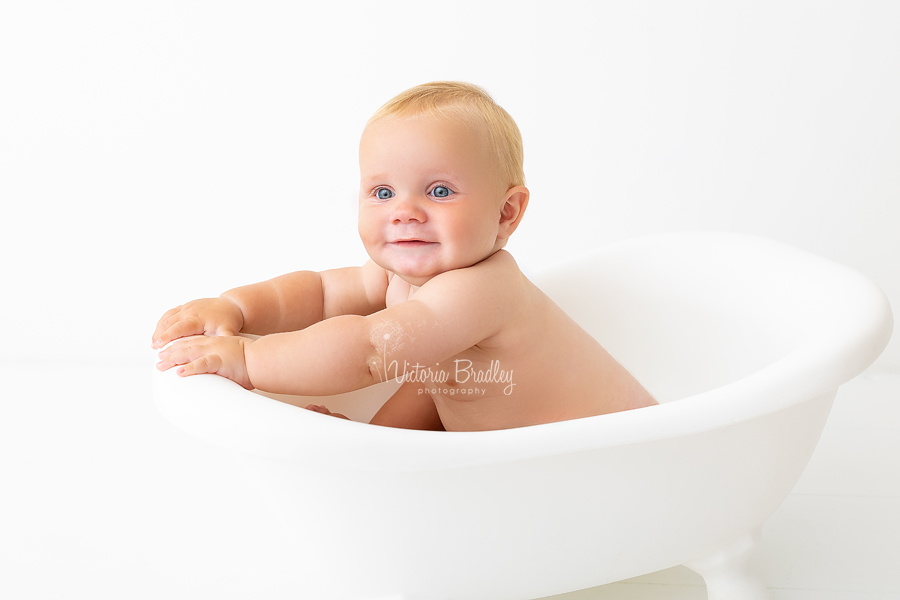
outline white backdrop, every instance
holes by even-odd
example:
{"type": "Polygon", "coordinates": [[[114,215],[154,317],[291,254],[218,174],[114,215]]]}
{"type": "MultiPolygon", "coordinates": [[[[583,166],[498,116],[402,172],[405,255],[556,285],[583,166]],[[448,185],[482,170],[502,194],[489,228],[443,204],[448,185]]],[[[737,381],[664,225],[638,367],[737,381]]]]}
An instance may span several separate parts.
{"type": "MultiPolygon", "coordinates": [[[[2,307],[5,333],[0,359],[57,360],[98,363],[145,361],[157,316],[174,304],[289,271],[361,264],[366,258],[356,233],[357,143],[364,122],[377,107],[402,89],[434,79],[461,79],[482,85],[515,117],[523,133],[531,206],[509,247],[527,272],[600,245],[643,234],[686,229],[719,229],[753,233],[787,242],[850,265],[879,283],[900,311],[900,72],[900,3],[888,1],[720,2],[413,2],[257,2],[7,2],[0,7],[0,195],[2,202],[2,307]]],[[[900,343],[894,340],[875,368],[900,370],[900,343]]]]}

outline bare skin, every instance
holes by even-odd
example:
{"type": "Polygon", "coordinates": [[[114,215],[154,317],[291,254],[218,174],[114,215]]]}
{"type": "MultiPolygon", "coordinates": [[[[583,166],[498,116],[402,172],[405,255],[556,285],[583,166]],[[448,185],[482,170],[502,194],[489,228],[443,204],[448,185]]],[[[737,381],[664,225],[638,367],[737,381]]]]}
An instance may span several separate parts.
{"type": "MultiPolygon", "coordinates": [[[[372,424],[419,429],[471,431],[512,428],[590,416],[654,405],[653,397],[593,339],[523,275],[512,256],[501,248],[519,225],[530,196],[525,186],[506,187],[498,182],[491,151],[479,134],[450,119],[421,116],[372,122],[364,133],[360,145],[361,178],[359,232],[371,259],[363,266],[315,273],[303,271],[227,292],[220,298],[195,301],[165,313],[153,334],[154,348],[189,335],[160,352],[160,370],[178,367],[179,376],[216,372],[246,387],[287,394],[329,395],[358,389],[387,379],[402,378],[406,381],[372,420],[372,424]],[[254,342],[234,335],[239,332],[265,335],[254,342]]],[[[309,409],[328,414],[327,408],[310,404],[309,409]]]]}
{"type": "MultiPolygon", "coordinates": [[[[426,373],[446,373],[446,383],[410,381],[403,386],[409,388],[406,403],[421,402],[421,398],[431,398],[445,430],[468,431],[502,429],[571,419],[648,406],[656,404],[648,392],[590,336],[523,275],[510,254],[502,249],[472,269],[480,272],[464,274],[480,281],[480,285],[494,287],[491,300],[480,297],[475,302],[496,304],[486,309],[504,313],[502,322],[495,323],[496,330],[476,344],[429,367],[426,373]],[[471,381],[479,372],[492,381],[478,383],[471,381]]],[[[402,279],[392,278],[391,285],[403,291],[412,290],[402,279]]],[[[407,373],[415,373],[411,360],[407,373]]],[[[426,291],[424,285],[413,297],[426,291]]],[[[396,376],[395,371],[389,369],[388,376],[396,376]]]]}

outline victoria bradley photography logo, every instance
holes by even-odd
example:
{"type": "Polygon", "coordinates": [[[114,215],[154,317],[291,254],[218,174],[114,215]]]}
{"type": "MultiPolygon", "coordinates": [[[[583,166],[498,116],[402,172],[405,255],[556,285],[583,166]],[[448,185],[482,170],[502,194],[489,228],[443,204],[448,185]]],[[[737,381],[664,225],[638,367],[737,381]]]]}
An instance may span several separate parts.
{"type": "MultiPolygon", "coordinates": [[[[468,395],[487,395],[487,387],[461,387],[465,384],[504,384],[503,394],[510,395],[515,385],[512,380],[513,370],[502,370],[498,360],[491,360],[487,369],[474,369],[472,360],[464,359],[454,359],[452,370],[453,378],[449,386],[451,371],[441,368],[434,368],[416,363],[411,364],[404,360],[401,368],[396,360],[387,361],[386,350],[390,334],[384,334],[385,344],[383,354],[384,380],[393,379],[399,383],[413,382],[426,385],[419,389],[419,394],[468,395]]],[[[439,362],[434,367],[441,367],[439,362]]]]}

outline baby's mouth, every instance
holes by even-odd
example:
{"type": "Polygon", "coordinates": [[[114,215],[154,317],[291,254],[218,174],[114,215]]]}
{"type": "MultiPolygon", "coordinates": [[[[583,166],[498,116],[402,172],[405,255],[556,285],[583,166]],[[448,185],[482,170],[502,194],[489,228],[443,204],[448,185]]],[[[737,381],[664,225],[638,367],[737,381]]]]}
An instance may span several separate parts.
{"type": "Polygon", "coordinates": [[[437,243],[416,239],[407,239],[405,240],[396,240],[390,243],[399,247],[406,247],[408,248],[425,246],[437,243]]]}

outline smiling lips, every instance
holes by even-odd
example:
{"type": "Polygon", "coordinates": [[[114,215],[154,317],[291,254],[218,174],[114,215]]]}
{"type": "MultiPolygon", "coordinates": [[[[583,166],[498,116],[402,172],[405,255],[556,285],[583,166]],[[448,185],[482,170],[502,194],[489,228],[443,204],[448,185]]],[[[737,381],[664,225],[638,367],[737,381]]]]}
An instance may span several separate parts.
{"type": "Polygon", "coordinates": [[[415,239],[409,239],[405,240],[396,240],[390,243],[398,247],[411,248],[420,247],[430,245],[437,242],[431,242],[415,239]]]}

